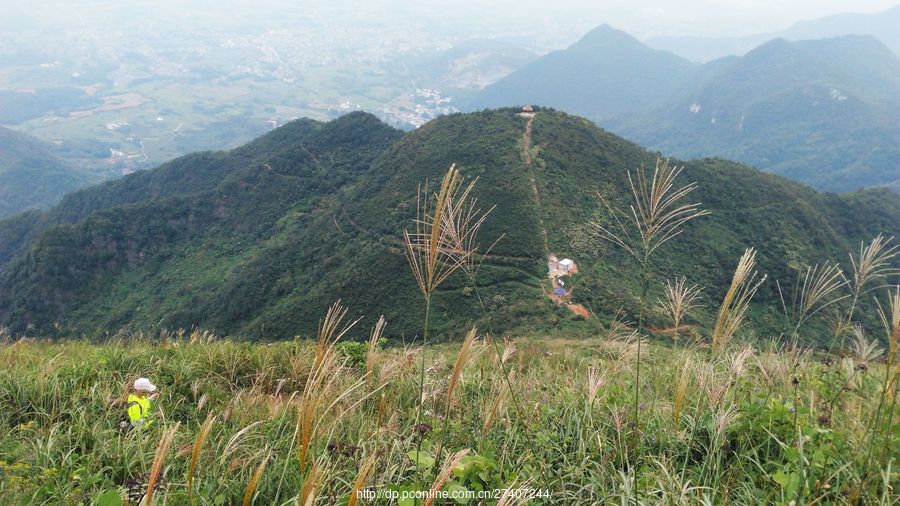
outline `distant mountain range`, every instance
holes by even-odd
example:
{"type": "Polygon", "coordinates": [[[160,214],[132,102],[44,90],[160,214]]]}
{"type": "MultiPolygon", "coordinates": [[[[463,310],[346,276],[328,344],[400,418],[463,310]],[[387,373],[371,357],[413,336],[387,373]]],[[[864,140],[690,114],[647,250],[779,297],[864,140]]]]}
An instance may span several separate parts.
{"type": "Polygon", "coordinates": [[[900,174],[900,58],[872,36],[846,36],[820,40],[791,42],[779,39],[766,43],[742,57],[721,58],[706,64],[693,63],[670,52],[652,49],[629,35],[605,25],[590,32],[570,48],[545,55],[481,91],[464,106],[470,110],[516,104],[539,104],[586,116],[606,128],[649,147],[682,157],[718,156],[738,160],[829,191],[849,191],[868,186],[897,186],[900,174]]]}
{"type": "Polygon", "coordinates": [[[645,40],[646,44],[656,49],[667,50],[693,61],[704,62],[730,55],[741,55],[770,40],[780,38],[791,40],[816,39],[848,35],[870,35],[876,37],[896,54],[900,54],[900,4],[886,11],[870,14],[842,14],[830,16],[815,20],[798,22],[786,30],[744,36],[728,37],[697,37],[693,36],[675,37],[655,37],[645,40]]]}
{"type": "Polygon", "coordinates": [[[65,161],[56,154],[53,146],[31,136],[0,127],[0,218],[30,209],[47,208],[58,202],[67,193],[77,188],[85,186],[100,180],[99,175],[91,173],[65,161]]]}
{"type": "MultiPolygon", "coordinates": [[[[353,113],[327,123],[297,119],[231,152],[191,154],[150,170],[74,192],[48,212],[34,211],[0,221],[0,324],[17,333],[98,336],[122,329],[143,330],[199,326],[243,337],[282,338],[313,333],[323,311],[336,299],[371,320],[385,314],[389,338],[410,341],[421,327],[422,301],[407,267],[401,236],[416,214],[416,188],[421,182],[437,180],[455,162],[468,182],[478,177],[475,194],[481,207],[497,206],[481,230],[481,247],[498,242],[477,272],[478,293],[492,314],[488,322],[465,276],[453,276],[433,298],[434,329],[437,336],[454,337],[472,323],[501,334],[575,327],[593,333],[597,327],[547,298],[547,256],[550,251],[576,260],[580,270],[571,283],[574,299],[606,318],[622,306],[631,314],[637,313],[637,277],[631,262],[616,248],[606,248],[590,239],[589,221],[611,219],[598,209],[597,191],[619,204],[627,202],[627,170],[653,166],[658,155],[598,128],[586,119],[539,108],[532,119],[509,108],[443,116],[406,135],[365,113],[353,113]]],[[[700,182],[695,197],[712,214],[687,225],[684,235],[666,245],[651,274],[653,299],[667,276],[683,275],[706,288],[710,303],[696,318],[710,324],[716,303],[726,291],[737,259],[746,247],[758,247],[761,270],[786,284],[810,263],[846,259],[846,252],[878,233],[900,236],[900,199],[887,190],[867,190],[849,194],[820,194],[803,185],[732,162],[709,158],[687,162],[680,183],[700,182]]],[[[760,291],[750,315],[761,335],[776,335],[783,324],[773,283],[760,291]]],[[[649,315],[651,325],[666,325],[661,315],[649,315]]],[[[826,330],[809,325],[809,340],[826,330]]]]}
{"type": "Polygon", "coordinates": [[[473,98],[469,105],[473,108],[491,108],[522,104],[533,104],[549,106],[585,116],[594,120],[610,118],[636,110],[650,109],[669,98],[675,98],[679,91],[690,82],[701,67],[671,53],[655,50],[641,43],[626,33],[604,25],[590,32],[569,48],[547,54],[485,88],[473,98]]]}

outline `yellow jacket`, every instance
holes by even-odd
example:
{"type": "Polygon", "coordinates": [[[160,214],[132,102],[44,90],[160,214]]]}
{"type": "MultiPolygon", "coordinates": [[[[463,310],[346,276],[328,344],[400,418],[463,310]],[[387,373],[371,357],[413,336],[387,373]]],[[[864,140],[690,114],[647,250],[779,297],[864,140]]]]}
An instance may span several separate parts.
{"type": "Polygon", "coordinates": [[[146,395],[140,396],[133,393],[128,396],[128,414],[132,427],[146,427],[152,425],[153,421],[151,417],[151,410],[152,402],[146,395]]]}

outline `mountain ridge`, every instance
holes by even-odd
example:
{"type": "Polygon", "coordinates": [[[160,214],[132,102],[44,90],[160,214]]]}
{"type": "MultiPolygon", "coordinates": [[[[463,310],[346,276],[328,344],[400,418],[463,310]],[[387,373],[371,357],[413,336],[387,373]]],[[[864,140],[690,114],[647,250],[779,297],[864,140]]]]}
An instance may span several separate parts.
{"type": "Polygon", "coordinates": [[[651,49],[624,33],[606,26],[596,29],[568,49],[547,55],[484,90],[467,105],[472,110],[504,104],[538,103],[588,117],[600,125],[641,144],[684,158],[717,156],[740,161],[799,180],[826,191],[851,191],[862,187],[889,184],[900,177],[900,86],[900,59],[874,37],[852,35],[812,41],[771,40],[741,57],[726,57],[700,66],[669,53],[651,49]]]}
{"type": "Polygon", "coordinates": [[[0,126],[0,218],[34,209],[50,207],[57,202],[67,193],[77,188],[99,181],[100,177],[66,162],[54,153],[53,146],[38,139],[0,126]]]}
{"type": "Polygon", "coordinates": [[[486,87],[462,106],[470,110],[530,104],[541,104],[579,113],[590,118],[609,117],[624,113],[636,106],[652,106],[662,97],[670,96],[689,80],[697,65],[668,52],[651,49],[630,35],[607,25],[600,25],[567,49],[550,53],[486,87]],[[558,69],[576,66],[579,73],[562,73],[558,69]],[[666,76],[666,82],[648,80],[656,73],[666,76]],[[598,51],[617,49],[601,58],[595,57],[598,51]],[[562,88],[568,89],[572,98],[560,95],[556,90],[562,88]],[[583,99],[591,94],[603,98],[591,101],[583,99]],[[631,85],[643,81],[645,86],[631,85]]]}
{"type": "MultiPolygon", "coordinates": [[[[626,202],[626,171],[654,164],[658,155],[600,129],[587,120],[539,107],[533,120],[530,159],[522,154],[527,119],[508,109],[445,116],[405,135],[360,112],[326,123],[290,124],[244,147],[224,154],[227,176],[210,178],[208,187],[190,193],[149,196],[124,205],[97,206],[80,217],[49,225],[0,264],[0,323],[19,333],[30,328],[51,334],[61,330],[91,337],[117,331],[199,326],[251,338],[282,338],[313,332],[323,309],[338,298],[361,315],[387,317],[392,338],[410,340],[420,327],[422,303],[405,261],[400,237],[415,214],[417,185],[436,180],[454,162],[468,181],[479,178],[475,192],[483,208],[498,205],[481,230],[481,246],[498,243],[483,261],[474,285],[491,311],[490,323],[497,332],[527,332],[557,328],[588,330],[594,326],[546,298],[546,257],[540,229],[548,230],[548,249],[579,262],[574,298],[600,315],[636,310],[633,269],[621,252],[594,244],[585,227],[598,216],[597,190],[617,202],[626,202]]],[[[777,279],[787,279],[809,262],[841,259],[860,242],[879,232],[900,235],[900,204],[882,189],[844,195],[820,194],[800,184],[722,159],[686,161],[684,181],[701,181],[698,197],[713,215],[688,227],[651,273],[655,288],[667,275],[682,274],[708,287],[713,300],[723,292],[738,256],[748,245],[760,248],[760,266],[777,279]]],[[[488,325],[469,279],[455,275],[434,296],[434,335],[449,339],[464,324],[488,325]]],[[[778,328],[778,315],[771,313],[773,288],[767,287],[751,317],[768,329],[778,328]]],[[[160,169],[187,177],[191,167],[177,160],[160,169]]],[[[6,235],[16,220],[0,221],[0,237],[6,235]]],[[[84,192],[102,202],[103,186],[84,192]]],[[[132,180],[153,181],[153,174],[132,180]]]]}
{"type": "Polygon", "coordinates": [[[900,55],[900,38],[897,34],[896,26],[900,25],[900,4],[884,11],[870,14],[862,13],[837,14],[814,20],[801,21],[784,30],[743,36],[727,37],[678,36],[668,37],[664,36],[647,38],[644,42],[653,48],[671,51],[693,61],[706,62],[725,56],[743,54],[771,39],[780,38],[791,40],[816,39],[845,35],[872,35],[879,39],[896,54],[900,55]]]}

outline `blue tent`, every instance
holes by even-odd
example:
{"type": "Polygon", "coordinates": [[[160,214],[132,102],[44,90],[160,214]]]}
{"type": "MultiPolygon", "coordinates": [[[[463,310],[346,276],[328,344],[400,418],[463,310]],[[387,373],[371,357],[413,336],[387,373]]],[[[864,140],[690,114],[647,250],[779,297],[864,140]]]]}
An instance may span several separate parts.
{"type": "Polygon", "coordinates": [[[558,287],[554,289],[554,294],[557,296],[562,297],[566,296],[566,291],[562,287],[558,287]]]}

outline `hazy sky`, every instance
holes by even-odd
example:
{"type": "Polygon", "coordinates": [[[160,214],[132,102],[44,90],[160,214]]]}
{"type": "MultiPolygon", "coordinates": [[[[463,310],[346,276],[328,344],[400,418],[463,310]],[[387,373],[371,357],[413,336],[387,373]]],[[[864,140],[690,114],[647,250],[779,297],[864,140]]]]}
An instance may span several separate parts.
{"type": "MultiPolygon", "coordinates": [[[[715,35],[748,34],[783,29],[798,21],[814,19],[834,14],[879,12],[900,4],[900,0],[551,0],[491,0],[492,9],[511,13],[532,11],[551,16],[557,22],[567,19],[580,25],[595,25],[607,23],[641,38],[658,35],[715,35]]],[[[473,3],[468,0],[460,3],[473,3]]]]}
{"type": "Polygon", "coordinates": [[[0,16],[14,13],[40,22],[49,17],[72,20],[72,10],[91,18],[90,12],[100,15],[106,10],[118,11],[124,8],[162,17],[191,10],[193,15],[208,10],[234,13],[237,20],[244,14],[258,19],[268,17],[277,22],[286,11],[301,15],[304,11],[333,12],[342,20],[348,10],[360,9],[373,16],[397,20],[397,29],[403,29],[404,23],[417,22],[440,29],[456,31],[466,30],[507,32],[514,28],[531,30],[544,36],[575,39],[594,26],[607,23],[642,38],[658,35],[741,35],[783,29],[798,21],[818,18],[833,14],[855,12],[878,12],[900,4],[900,0],[215,0],[0,0],[0,16]]]}
{"type": "Polygon", "coordinates": [[[674,35],[745,34],[786,28],[798,21],[818,18],[834,14],[853,12],[879,12],[900,4],[897,0],[675,0],[605,0],[596,2],[577,2],[594,6],[589,8],[593,15],[604,18],[637,36],[661,35],[668,32],[674,35]]]}

